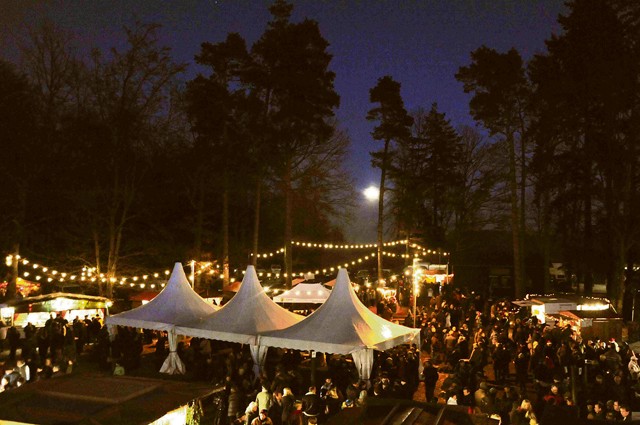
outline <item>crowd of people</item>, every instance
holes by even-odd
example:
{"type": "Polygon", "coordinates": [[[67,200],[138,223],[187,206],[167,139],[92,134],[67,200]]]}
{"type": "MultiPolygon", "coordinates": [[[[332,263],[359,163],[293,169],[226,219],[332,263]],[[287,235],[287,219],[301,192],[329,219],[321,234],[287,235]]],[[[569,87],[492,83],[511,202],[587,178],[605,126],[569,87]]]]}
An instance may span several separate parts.
{"type": "Polygon", "coordinates": [[[554,321],[542,323],[534,316],[522,316],[503,309],[509,303],[485,302],[481,296],[454,290],[431,298],[428,304],[419,310],[418,320],[421,326],[422,353],[428,356],[422,375],[424,380],[426,400],[466,406],[470,413],[482,414],[499,418],[502,424],[574,423],[579,420],[631,421],[631,411],[639,410],[640,390],[638,358],[627,344],[612,340],[582,339],[578,331],[554,321]],[[438,379],[443,380],[440,394],[434,393],[438,379]]]}
{"type": "Polygon", "coordinates": [[[77,317],[70,323],[61,314],[51,315],[42,327],[37,327],[30,322],[22,328],[22,332],[15,326],[7,327],[6,344],[10,354],[2,366],[4,372],[0,381],[0,392],[7,391],[27,383],[50,378],[72,372],[78,357],[89,343],[101,346],[103,351],[108,347],[104,340],[103,328],[107,332],[99,315],[92,318],[85,316],[84,321],[77,317]]]}
{"type": "MultiPolygon", "coordinates": [[[[453,290],[438,294],[419,304],[415,321],[421,329],[421,346],[406,345],[382,352],[376,352],[370,382],[361,381],[352,360],[347,356],[318,354],[315,360],[296,350],[270,350],[266,367],[257,374],[249,350],[241,345],[199,338],[188,338],[179,343],[177,349],[191,379],[208,382],[219,387],[218,423],[233,425],[292,425],[321,423],[345,409],[362,406],[371,398],[416,399],[422,381],[425,402],[463,406],[471,413],[499,418],[502,424],[529,425],[568,422],[578,420],[631,421],[631,411],[640,410],[640,368],[637,357],[626,343],[593,339],[583,340],[578,332],[554,322],[541,323],[535,316],[519,316],[503,309],[507,305],[484,300],[481,296],[453,290]]],[[[167,334],[122,327],[111,337],[99,317],[76,319],[69,323],[60,315],[51,317],[41,329],[29,324],[20,331],[14,327],[8,328],[6,341],[9,351],[0,391],[10,390],[25,383],[70,372],[87,344],[91,344],[91,358],[105,370],[118,375],[135,371],[142,364],[144,345],[151,346],[153,367],[158,371],[169,353],[167,334]]],[[[387,317],[397,308],[396,299],[377,300],[376,308],[387,317]]],[[[404,324],[414,326],[410,308],[404,324]]]]}

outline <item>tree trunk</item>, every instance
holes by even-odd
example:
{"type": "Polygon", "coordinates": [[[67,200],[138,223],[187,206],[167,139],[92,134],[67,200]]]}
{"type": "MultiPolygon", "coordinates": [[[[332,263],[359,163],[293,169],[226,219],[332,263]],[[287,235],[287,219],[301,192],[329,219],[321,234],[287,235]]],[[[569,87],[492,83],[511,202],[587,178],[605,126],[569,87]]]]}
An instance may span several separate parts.
{"type": "MultiPolygon", "coordinates": [[[[196,216],[194,230],[194,258],[198,259],[202,259],[202,243],[204,230],[205,204],[205,184],[203,175],[199,173],[196,190],[196,199],[195,203],[196,207],[196,216]]],[[[194,288],[198,288],[200,283],[200,275],[194,276],[194,288]]]]}
{"type": "Polygon", "coordinates": [[[592,201],[590,193],[591,186],[590,182],[591,176],[588,172],[588,186],[585,191],[584,204],[584,239],[583,252],[584,252],[582,260],[584,272],[584,296],[591,296],[593,292],[593,276],[591,266],[593,259],[592,245],[593,243],[592,212],[592,201]]]}
{"type": "MultiPolygon", "coordinates": [[[[551,239],[550,230],[551,226],[550,222],[549,199],[549,194],[546,190],[542,196],[542,203],[541,207],[542,215],[542,225],[541,231],[543,264],[544,270],[543,269],[544,282],[543,289],[545,293],[550,293],[552,289],[551,286],[549,271],[549,267],[551,263],[551,239]]],[[[570,278],[569,276],[565,276],[566,280],[570,278]]]]}
{"type": "MultiPolygon", "coordinates": [[[[95,227],[93,230],[94,252],[96,268],[96,275],[99,276],[101,272],[101,262],[100,260],[101,252],[99,240],[99,235],[98,231],[95,227]]],[[[98,278],[98,283],[99,295],[102,296],[104,295],[104,291],[102,281],[98,278]]]]}
{"type": "Polygon", "coordinates": [[[292,275],[293,271],[292,264],[292,200],[291,176],[290,161],[288,161],[286,167],[284,182],[285,200],[285,215],[284,244],[285,254],[284,252],[286,279],[286,288],[292,288],[292,275]]]}
{"type": "Polygon", "coordinates": [[[625,249],[622,241],[614,241],[612,248],[612,257],[609,268],[608,266],[607,287],[607,294],[613,305],[618,312],[622,313],[623,303],[623,298],[625,286],[625,276],[624,271],[625,261],[624,257],[625,249]]]}
{"type": "Polygon", "coordinates": [[[379,192],[378,213],[377,236],[377,286],[380,286],[383,279],[383,244],[384,222],[384,203],[385,185],[387,164],[387,160],[389,145],[389,140],[385,140],[383,155],[382,160],[380,184],[379,192]]]}
{"type": "Polygon", "coordinates": [[[257,266],[257,262],[259,239],[260,218],[261,198],[261,180],[258,178],[256,182],[255,195],[255,206],[254,225],[253,234],[252,249],[251,264],[255,267],[257,266]]]}
{"type": "Polygon", "coordinates": [[[226,183],[226,177],[225,179],[225,186],[223,194],[223,212],[222,217],[223,221],[222,225],[223,229],[223,286],[229,286],[229,201],[228,186],[226,183]]]}
{"type": "Polygon", "coordinates": [[[19,276],[19,265],[20,261],[18,258],[20,250],[20,243],[16,242],[13,246],[13,258],[11,264],[11,277],[8,282],[7,289],[5,297],[8,300],[15,298],[17,294],[17,283],[19,276]]]}
{"type": "MultiPolygon", "coordinates": [[[[521,163],[520,168],[521,172],[520,187],[520,204],[519,219],[520,219],[518,227],[520,248],[520,262],[521,278],[524,291],[528,285],[527,285],[526,254],[526,249],[525,245],[526,239],[526,178],[527,174],[526,153],[526,146],[523,134],[526,129],[522,128],[520,136],[520,159],[521,163]]],[[[524,292],[521,295],[523,296],[524,292]]]]}
{"type": "Polygon", "coordinates": [[[511,210],[512,242],[513,254],[514,274],[515,298],[521,298],[524,294],[524,283],[521,256],[521,242],[520,219],[519,215],[520,209],[516,168],[516,160],[514,135],[512,133],[507,136],[507,145],[509,152],[509,182],[511,210]]]}

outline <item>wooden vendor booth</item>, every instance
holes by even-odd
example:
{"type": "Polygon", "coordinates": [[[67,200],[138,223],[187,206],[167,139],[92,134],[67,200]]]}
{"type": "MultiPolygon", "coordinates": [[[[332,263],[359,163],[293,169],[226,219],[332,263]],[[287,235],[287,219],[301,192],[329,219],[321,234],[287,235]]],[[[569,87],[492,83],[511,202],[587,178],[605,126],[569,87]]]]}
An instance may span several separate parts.
{"type": "Polygon", "coordinates": [[[43,295],[12,300],[0,306],[3,321],[9,326],[14,325],[21,329],[29,322],[38,327],[43,327],[51,315],[60,314],[70,323],[76,317],[82,319],[86,316],[93,317],[97,314],[102,320],[108,313],[108,308],[113,304],[109,298],[71,293],[52,293],[43,295]]]}
{"type": "Polygon", "coordinates": [[[609,340],[614,339],[617,341],[622,341],[622,333],[623,321],[621,316],[616,313],[611,309],[605,310],[574,310],[562,311],[558,313],[562,319],[571,325],[572,329],[579,333],[583,340],[592,339],[609,340]]]}

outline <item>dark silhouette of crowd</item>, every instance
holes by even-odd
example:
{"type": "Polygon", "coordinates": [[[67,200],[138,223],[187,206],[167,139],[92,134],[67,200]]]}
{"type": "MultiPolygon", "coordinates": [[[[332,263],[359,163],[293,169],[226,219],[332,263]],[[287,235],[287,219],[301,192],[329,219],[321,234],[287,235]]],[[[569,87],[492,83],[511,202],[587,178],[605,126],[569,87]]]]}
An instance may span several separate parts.
{"type": "MultiPolygon", "coordinates": [[[[265,366],[259,371],[255,368],[248,346],[194,337],[178,342],[177,352],[185,365],[188,379],[210,383],[218,388],[215,424],[284,425],[323,423],[343,410],[365,405],[370,398],[415,399],[422,381],[425,401],[464,406],[470,414],[499,418],[502,424],[550,424],[583,421],[631,421],[631,411],[640,410],[640,368],[637,357],[626,343],[595,338],[583,340],[577,330],[553,320],[542,323],[535,317],[515,311],[509,302],[485,300],[481,295],[445,288],[444,292],[419,299],[415,320],[410,307],[406,317],[396,317],[397,303],[395,299],[379,299],[372,303],[387,319],[404,321],[404,325],[420,327],[420,346],[405,345],[375,354],[370,380],[362,381],[350,356],[316,354],[284,349],[270,349],[265,366]]],[[[28,382],[70,372],[78,358],[91,345],[91,359],[107,372],[123,374],[140,369],[145,346],[155,370],[159,370],[169,353],[167,333],[122,327],[112,336],[98,318],[75,319],[70,324],[61,316],[52,316],[41,329],[29,324],[23,328],[23,338],[16,327],[8,328],[6,342],[9,350],[1,390],[9,390],[28,382]]],[[[407,305],[411,297],[401,296],[407,305]]]]}
{"type": "Polygon", "coordinates": [[[540,424],[573,423],[584,420],[602,420],[631,421],[631,411],[640,410],[640,371],[635,354],[626,343],[595,338],[583,340],[578,330],[554,320],[543,323],[536,317],[516,310],[510,302],[487,300],[476,294],[465,294],[459,290],[453,290],[430,298],[425,306],[418,309],[417,319],[421,327],[422,353],[429,355],[422,372],[427,401],[438,401],[467,406],[470,412],[500,418],[502,424],[540,424]],[[442,379],[441,394],[434,394],[435,383],[442,379]]]}
{"type": "MultiPolygon", "coordinates": [[[[60,314],[50,314],[49,318],[42,327],[37,327],[29,322],[22,328],[22,332],[14,325],[7,327],[6,343],[8,346],[9,354],[3,365],[3,376],[0,382],[0,391],[7,391],[27,383],[54,377],[72,372],[80,354],[85,350],[85,346],[90,343],[100,346],[100,340],[104,338],[105,333],[108,342],[108,333],[101,320],[98,316],[91,318],[85,316],[84,321],[77,317],[70,323],[60,314]]],[[[110,343],[102,341],[102,349],[109,353],[110,343]]],[[[100,351],[96,348],[96,357],[100,351]]]]}

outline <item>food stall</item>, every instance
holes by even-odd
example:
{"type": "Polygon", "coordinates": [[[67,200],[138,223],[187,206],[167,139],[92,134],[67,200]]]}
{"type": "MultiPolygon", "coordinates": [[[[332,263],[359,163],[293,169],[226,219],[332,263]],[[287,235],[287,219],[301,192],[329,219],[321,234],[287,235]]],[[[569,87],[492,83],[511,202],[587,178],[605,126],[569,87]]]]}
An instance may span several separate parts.
{"type": "Polygon", "coordinates": [[[37,296],[11,300],[0,306],[0,313],[5,324],[9,326],[13,325],[21,329],[29,322],[38,327],[42,327],[52,314],[59,313],[70,322],[77,317],[83,319],[87,314],[90,318],[98,315],[102,320],[108,313],[108,309],[112,304],[111,300],[104,297],[70,293],[63,293],[59,292],[37,296]]]}
{"type": "Polygon", "coordinates": [[[536,316],[541,323],[546,323],[550,316],[556,321],[559,317],[559,313],[565,311],[602,311],[610,309],[610,303],[607,299],[581,296],[573,294],[557,295],[528,296],[525,300],[512,301],[512,303],[521,307],[530,309],[530,316],[536,316]]]}
{"type": "Polygon", "coordinates": [[[560,311],[558,314],[563,320],[571,326],[571,328],[581,336],[583,340],[592,339],[598,339],[608,341],[612,339],[618,341],[622,341],[622,335],[623,321],[621,316],[611,309],[605,310],[576,310],[560,311]]]}

